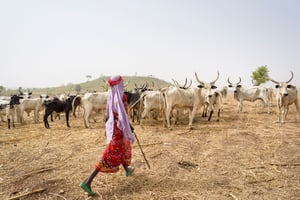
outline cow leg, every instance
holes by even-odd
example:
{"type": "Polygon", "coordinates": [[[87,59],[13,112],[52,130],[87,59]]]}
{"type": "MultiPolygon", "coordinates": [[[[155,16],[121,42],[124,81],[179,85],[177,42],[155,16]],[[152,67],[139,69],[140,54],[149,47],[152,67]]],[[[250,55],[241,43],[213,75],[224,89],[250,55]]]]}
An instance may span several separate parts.
{"type": "Polygon", "coordinates": [[[53,115],[51,114],[53,113],[46,110],[44,116],[44,120],[43,118],[45,128],[49,129],[50,127],[47,119],[49,115],[53,115]]]}
{"type": "Polygon", "coordinates": [[[67,127],[70,127],[69,122],[69,112],[66,112],[66,121],[67,127]]]}
{"type": "Polygon", "coordinates": [[[239,107],[238,105],[239,109],[238,112],[242,112],[243,108],[243,102],[241,100],[239,103],[239,107]]]}
{"type": "Polygon", "coordinates": [[[21,111],[20,114],[20,123],[23,124],[24,124],[24,111],[21,111]]]}
{"type": "Polygon", "coordinates": [[[219,107],[217,115],[217,120],[215,121],[219,122],[220,121],[219,117],[220,119],[220,111],[221,109],[219,107]]]}
{"type": "Polygon", "coordinates": [[[287,115],[289,111],[289,107],[290,106],[286,105],[284,107],[283,119],[283,123],[286,119],[287,115]]]}
{"type": "Polygon", "coordinates": [[[38,123],[38,111],[36,110],[34,110],[34,123],[38,123]]]}
{"type": "Polygon", "coordinates": [[[167,128],[171,129],[170,122],[170,118],[171,108],[169,107],[167,107],[166,112],[166,118],[167,124],[167,128]]]}
{"type": "Polygon", "coordinates": [[[10,129],[10,118],[7,119],[8,123],[8,129],[10,129]]]}
{"type": "Polygon", "coordinates": [[[213,110],[210,110],[210,115],[209,113],[208,121],[210,121],[213,113],[213,110]]]}
{"type": "Polygon", "coordinates": [[[208,119],[208,121],[210,121],[213,113],[213,107],[210,103],[208,111],[209,109],[210,113],[208,119]]]}
{"type": "Polygon", "coordinates": [[[191,110],[193,111],[190,111],[189,127],[191,129],[193,129],[192,124],[194,120],[194,118],[197,110],[195,107],[191,110]]]}
{"type": "Polygon", "coordinates": [[[207,106],[205,104],[203,107],[202,117],[204,117],[202,118],[207,117],[207,106]]]}
{"type": "Polygon", "coordinates": [[[268,110],[268,114],[270,114],[270,103],[268,99],[267,98],[266,102],[265,106],[266,105],[268,110]]]}
{"type": "Polygon", "coordinates": [[[280,123],[284,121],[282,121],[283,119],[283,111],[280,105],[278,105],[278,122],[280,123]]]}
{"type": "Polygon", "coordinates": [[[85,128],[89,128],[90,127],[89,120],[90,116],[92,112],[92,105],[88,105],[90,106],[85,106],[83,115],[85,128]]]}
{"type": "Polygon", "coordinates": [[[172,119],[171,122],[171,127],[174,127],[176,123],[177,124],[180,120],[179,119],[179,110],[178,109],[174,109],[171,111],[171,115],[170,119],[172,119]]]}

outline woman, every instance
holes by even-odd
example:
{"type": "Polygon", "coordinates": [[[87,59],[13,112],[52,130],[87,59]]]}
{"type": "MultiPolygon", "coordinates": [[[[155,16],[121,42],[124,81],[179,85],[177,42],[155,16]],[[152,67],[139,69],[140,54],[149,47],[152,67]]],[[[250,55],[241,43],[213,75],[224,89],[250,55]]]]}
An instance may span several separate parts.
{"type": "Polygon", "coordinates": [[[107,101],[106,112],[107,120],[105,126],[107,142],[108,143],[100,159],[96,164],[95,169],[91,173],[84,181],[80,183],[80,187],[90,196],[94,196],[96,194],[91,188],[91,184],[94,178],[99,172],[108,173],[114,173],[118,171],[121,164],[126,171],[125,175],[129,176],[134,172],[134,168],[130,166],[131,162],[131,145],[134,141],[134,139],[131,128],[126,111],[127,107],[126,97],[123,91],[123,80],[121,76],[117,75],[118,76],[113,76],[107,81],[110,86],[110,90],[107,101]]]}

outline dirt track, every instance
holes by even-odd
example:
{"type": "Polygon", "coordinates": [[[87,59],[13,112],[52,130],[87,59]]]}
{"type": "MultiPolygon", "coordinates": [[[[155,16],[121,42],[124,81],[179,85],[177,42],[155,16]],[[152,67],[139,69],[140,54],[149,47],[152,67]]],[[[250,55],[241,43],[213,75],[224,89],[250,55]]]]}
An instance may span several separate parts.
{"type": "Polygon", "coordinates": [[[197,114],[193,130],[188,130],[186,117],[182,117],[182,123],[177,125],[172,132],[162,127],[162,121],[147,120],[143,129],[139,125],[133,124],[151,167],[148,168],[137,145],[133,144],[133,165],[136,169],[133,176],[126,177],[122,168],[117,174],[98,174],[93,183],[92,188],[99,194],[95,197],[89,197],[80,189],[79,184],[91,171],[95,162],[105,148],[104,126],[103,122],[91,123],[92,128],[88,129],[84,128],[82,117],[70,119],[71,128],[66,128],[64,117],[50,124],[51,129],[45,129],[43,123],[34,124],[27,119],[27,124],[22,126],[17,123],[15,129],[8,130],[5,123],[0,123],[0,199],[8,199],[19,195],[23,195],[22,199],[105,199],[109,200],[126,199],[226,199],[230,200],[241,199],[300,199],[300,124],[296,119],[296,114],[294,104],[290,109],[286,124],[274,123],[277,119],[277,111],[275,106],[272,107],[272,112],[269,116],[265,110],[260,112],[258,103],[245,103],[243,113],[238,114],[235,102],[230,95],[224,102],[220,123],[216,122],[214,116],[211,122],[197,114]]]}

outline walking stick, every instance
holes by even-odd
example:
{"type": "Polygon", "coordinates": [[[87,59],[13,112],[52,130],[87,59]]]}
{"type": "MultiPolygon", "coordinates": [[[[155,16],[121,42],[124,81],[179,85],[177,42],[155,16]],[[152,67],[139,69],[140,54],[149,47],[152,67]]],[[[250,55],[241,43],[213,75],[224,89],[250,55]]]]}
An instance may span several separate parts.
{"type": "Polygon", "coordinates": [[[143,151],[138,138],[135,132],[133,131],[134,134],[139,147],[143,156],[145,161],[146,161],[148,167],[150,170],[150,166],[148,160],[147,160],[145,155],[143,151]]]}

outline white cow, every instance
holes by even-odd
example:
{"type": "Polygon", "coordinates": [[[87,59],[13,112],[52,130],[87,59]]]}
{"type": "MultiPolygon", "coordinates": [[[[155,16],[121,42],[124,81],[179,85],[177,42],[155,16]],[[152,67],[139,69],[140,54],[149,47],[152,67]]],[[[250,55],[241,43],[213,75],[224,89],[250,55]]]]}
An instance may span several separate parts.
{"type": "Polygon", "coordinates": [[[87,93],[82,96],[79,95],[74,98],[73,103],[74,105],[74,102],[79,100],[80,101],[79,105],[82,106],[83,110],[83,114],[84,122],[85,127],[88,128],[90,127],[89,120],[91,115],[94,110],[96,113],[103,112],[103,120],[105,120],[105,114],[107,98],[109,93],[108,91],[104,92],[88,93],[87,93]]]}
{"type": "Polygon", "coordinates": [[[217,120],[215,121],[219,121],[220,119],[220,117],[221,107],[223,103],[222,98],[222,91],[216,90],[214,90],[213,94],[205,97],[205,104],[203,109],[203,113],[202,115],[203,117],[207,117],[207,113],[209,112],[208,122],[209,120],[210,122],[213,113],[215,109],[217,112],[217,120]]]}
{"type": "Polygon", "coordinates": [[[243,101],[248,101],[253,102],[259,99],[260,100],[262,100],[267,107],[268,111],[269,114],[270,112],[270,108],[269,104],[267,88],[260,86],[254,86],[250,88],[245,88],[240,84],[241,80],[240,76],[238,82],[234,84],[230,82],[229,77],[227,80],[229,84],[229,87],[234,88],[234,97],[238,102],[238,112],[242,112],[243,108],[243,101]]]}
{"type": "Polygon", "coordinates": [[[47,95],[41,95],[40,97],[34,98],[26,98],[21,100],[20,104],[16,106],[17,108],[17,115],[20,122],[21,123],[23,124],[24,122],[24,116],[23,118],[24,112],[26,112],[29,117],[30,112],[33,111],[34,113],[34,123],[38,123],[39,121],[39,114],[43,109],[44,111],[44,101],[48,99],[50,97],[47,95]]]}
{"type": "Polygon", "coordinates": [[[196,80],[197,80],[199,84],[196,88],[192,88],[182,89],[178,87],[174,86],[171,86],[167,88],[162,90],[164,96],[166,107],[165,111],[167,124],[168,128],[171,129],[170,120],[170,116],[173,109],[188,109],[189,111],[189,128],[192,129],[192,125],[194,120],[195,115],[198,109],[204,105],[205,101],[205,96],[207,96],[211,94],[211,89],[212,89],[216,88],[215,83],[218,80],[219,76],[219,71],[218,74],[217,78],[213,81],[209,83],[207,83],[200,81],[197,75],[197,73],[195,73],[196,80]]]}
{"type": "Polygon", "coordinates": [[[275,83],[275,88],[277,88],[276,98],[278,110],[278,122],[279,122],[283,123],[286,119],[287,114],[289,110],[289,105],[294,104],[295,104],[296,109],[298,118],[299,118],[299,114],[300,110],[299,109],[299,105],[297,95],[297,90],[295,86],[289,84],[293,78],[293,73],[291,70],[291,77],[288,81],[284,82],[274,81],[276,80],[271,79],[269,80],[275,83]]]}
{"type": "Polygon", "coordinates": [[[142,125],[142,120],[147,117],[150,117],[150,113],[152,112],[156,112],[158,115],[162,113],[164,113],[164,106],[165,108],[164,102],[164,98],[162,93],[158,90],[153,90],[155,91],[146,91],[143,93],[142,94],[140,98],[141,100],[140,106],[144,107],[143,108],[143,111],[141,115],[141,118],[140,125],[142,125]]]}

